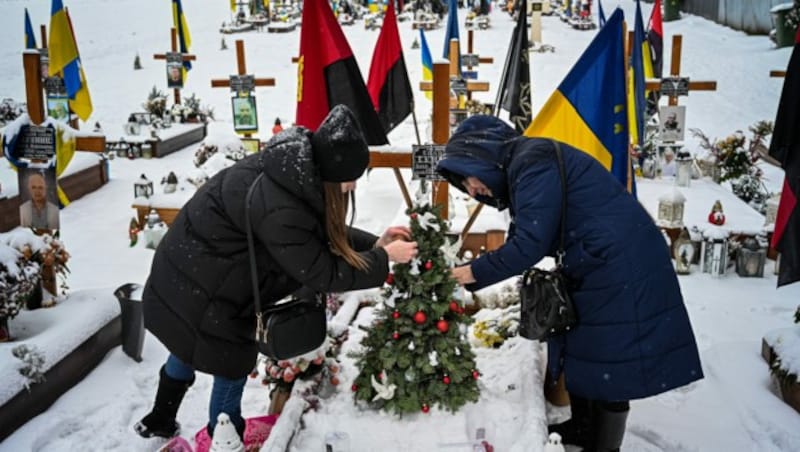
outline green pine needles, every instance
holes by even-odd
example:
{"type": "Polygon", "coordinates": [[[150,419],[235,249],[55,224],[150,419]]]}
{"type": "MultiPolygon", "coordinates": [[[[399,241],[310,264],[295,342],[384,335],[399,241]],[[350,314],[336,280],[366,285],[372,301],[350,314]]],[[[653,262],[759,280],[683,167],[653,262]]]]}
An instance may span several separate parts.
{"type": "Polygon", "coordinates": [[[396,264],[384,288],[384,305],[376,309],[375,321],[362,341],[362,351],[355,355],[360,372],[352,387],[356,402],[361,401],[371,407],[401,415],[406,413],[425,412],[434,406],[454,412],[468,402],[478,401],[479,392],[477,380],[480,376],[475,363],[475,357],[466,338],[466,329],[471,320],[464,312],[461,302],[454,297],[457,282],[449,276],[454,257],[454,247],[445,235],[448,227],[439,214],[439,208],[425,203],[407,211],[410,218],[412,237],[418,244],[419,256],[407,264],[396,264]]]}

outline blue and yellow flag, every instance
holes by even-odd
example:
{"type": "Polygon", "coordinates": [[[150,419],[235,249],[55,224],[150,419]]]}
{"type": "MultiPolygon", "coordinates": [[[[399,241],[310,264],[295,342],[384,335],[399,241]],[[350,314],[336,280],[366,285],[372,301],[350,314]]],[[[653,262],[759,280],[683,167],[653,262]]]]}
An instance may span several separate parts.
{"type": "Polygon", "coordinates": [[[646,38],[639,0],[636,0],[636,13],[634,29],[628,87],[628,112],[631,141],[633,145],[641,145],[644,138],[647,93],[645,89],[646,79],[654,77],[650,48],[646,38]]]}
{"type": "Polygon", "coordinates": [[[618,8],[599,32],[525,131],[525,136],[547,137],[566,143],[591,155],[606,167],[630,191],[634,191],[629,159],[625,80],[623,12],[618,8]]]}
{"type": "MultiPolygon", "coordinates": [[[[433,77],[433,67],[432,58],[423,29],[419,29],[420,34],[421,50],[422,72],[422,81],[432,81],[433,77]]],[[[432,91],[426,91],[425,94],[426,98],[432,101],[433,95],[432,91]]]]}
{"type": "Polygon", "coordinates": [[[27,8],[25,8],[25,25],[24,23],[25,31],[25,49],[36,49],[37,47],[36,41],[33,29],[27,8]]]}
{"type": "MultiPolygon", "coordinates": [[[[180,0],[172,0],[173,20],[173,26],[177,31],[178,40],[180,53],[189,53],[189,48],[191,45],[191,35],[185,18],[180,0]]],[[[183,60],[183,82],[185,83],[188,71],[192,68],[190,61],[183,60]]]]}
{"type": "Polygon", "coordinates": [[[460,44],[458,19],[457,10],[457,0],[449,0],[448,5],[448,18],[444,45],[443,58],[449,59],[450,47],[450,41],[453,39],[459,40],[458,55],[458,73],[461,74],[460,44]]]}
{"type": "Polygon", "coordinates": [[[93,109],[90,95],[70,20],[61,0],[52,0],[49,40],[49,76],[62,75],[69,100],[70,110],[77,114],[79,118],[85,121],[89,118],[93,109]]]}

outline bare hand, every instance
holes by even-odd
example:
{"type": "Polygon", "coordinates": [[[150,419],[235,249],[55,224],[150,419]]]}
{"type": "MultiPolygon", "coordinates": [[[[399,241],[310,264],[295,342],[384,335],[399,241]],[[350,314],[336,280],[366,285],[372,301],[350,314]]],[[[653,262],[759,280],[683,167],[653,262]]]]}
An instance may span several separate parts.
{"type": "Polygon", "coordinates": [[[389,260],[399,263],[407,263],[417,255],[417,242],[410,242],[402,240],[396,240],[383,247],[388,254],[389,260]]]}
{"type": "Polygon", "coordinates": [[[392,226],[387,228],[375,244],[375,247],[383,247],[396,240],[400,240],[411,241],[411,233],[410,229],[406,226],[392,226]]]}
{"type": "Polygon", "coordinates": [[[463,285],[470,284],[476,282],[471,269],[471,265],[465,265],[451,269],[451,276],[456,279],[459,284],[463,285]]]}

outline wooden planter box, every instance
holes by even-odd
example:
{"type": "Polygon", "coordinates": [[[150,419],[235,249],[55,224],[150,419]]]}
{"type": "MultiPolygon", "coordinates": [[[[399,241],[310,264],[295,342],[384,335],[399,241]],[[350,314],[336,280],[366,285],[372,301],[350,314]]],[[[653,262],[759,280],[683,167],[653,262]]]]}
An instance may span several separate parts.
{"type": "MultiPolygon", "coordinates": [[[[792,383],[788,383],[778,382],[778,386],[780,390],[783,401],[800,413],[800,383],[796,382],[792,383]]],[[[762,347],[761,354],[771,369],[774,362],[778,356],[772,347],[767,343],[766,339],[762,339],[762,347]]],[[[772,378],[777,380],[773,375],[772,378]]]]}
{"type": "Polygon", "coordinates": [[[144,225],[146,221],[145,218],[151,209],[155,209],[158,214],[167,226],[171,226],[180,209],[176,208],[161,207],[137,204],[133,204],[132,207],[136,209],[137,213],[137,220],[140,225],[144,225]]]}
{"type": "Polygon", "coordinates": [[[197,124],[197,127],[180,134],[164,140],[156,140],[150,141],[152,148],[154,157],[162,157],[184,148],[189,145],[202,141],[206,135],[206,124],[197,124]]]}
{"type": "MultiPolygon", "coordinates": [[[[70,201],[74,201],[89,193],[98,189],[108,182],[108,175],[106,162],[98,159],[97,164],[76,172],[67,176],[59,178],[59,185],[64,191],[70,201]]],[[[19,195],[9,198],[4,198],[0,199],[0,232],[6,232],[20,225],[19,208],[21,201],[19,195]]]]}

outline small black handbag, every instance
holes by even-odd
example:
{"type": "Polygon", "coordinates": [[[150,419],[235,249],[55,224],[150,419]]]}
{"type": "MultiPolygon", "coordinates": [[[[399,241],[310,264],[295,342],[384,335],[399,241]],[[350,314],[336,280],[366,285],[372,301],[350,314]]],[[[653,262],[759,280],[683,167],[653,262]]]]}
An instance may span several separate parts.
{"type": "Polygon", "coordinates": [[[520,291],[521,306],[520,335],[525,338],[533,340],[544,340],[568,331],[578,323],[577,314],[567,288],[567,278],[563,273],[564,243],[567,205],[566,200],[566,173],[559,143],[553,141],[558,162],[562,189],[561,214],[559,247],[556,254],[556,265],[555,269],[548,271],[532,267],[523,274],[520,291]]]}
{"type": "Polygon", "coordinates": [[[275,360],[289,359],[313,351],[322,345],[327,336],[326,324],[327,320],[326,305],[323,294],[303,290],[303,295],[295,295],[288,301],[271,306],[262,310],[260,302],[260,293],[250,212],[251,197],[255,187],[263,175],[263,173],[258,176],[249,189],[245,201],[245,216],[254,303],[256,315],[256,329],[255,338],[259,352],[275,360]]]}

